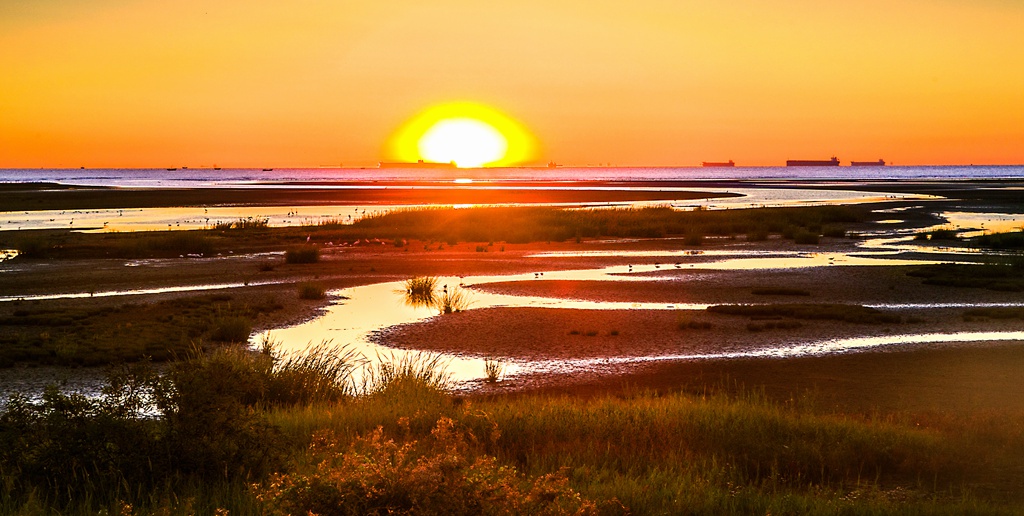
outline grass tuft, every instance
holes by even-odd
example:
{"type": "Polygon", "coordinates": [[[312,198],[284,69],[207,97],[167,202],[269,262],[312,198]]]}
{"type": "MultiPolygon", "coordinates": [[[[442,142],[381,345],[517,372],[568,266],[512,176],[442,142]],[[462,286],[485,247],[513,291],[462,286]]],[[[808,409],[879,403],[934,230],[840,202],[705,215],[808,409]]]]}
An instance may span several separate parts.
{"type": "Polygon", "coordinates": [[[311,300],[318,300],[326,298],[326,289],[322,284],[314,282],[303,282],[298,285],[298,296],[300,299],[311,300]]]}

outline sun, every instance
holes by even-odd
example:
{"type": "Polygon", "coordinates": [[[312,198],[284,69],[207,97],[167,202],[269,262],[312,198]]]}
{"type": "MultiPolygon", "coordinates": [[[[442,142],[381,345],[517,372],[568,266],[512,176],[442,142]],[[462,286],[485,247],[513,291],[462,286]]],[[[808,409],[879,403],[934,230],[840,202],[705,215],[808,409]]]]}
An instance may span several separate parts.
{"type": "Polygon", "coordinates": [[[481,167],[487,164],[500,161],[507,153],[508,143],[505,137],[495,128],[479,120],[468,118],[452,118],[438,121],[426,131],[418,141],[418,150],[424,161],[445,162],[454,162],[456,166],[462,168],[481,167]]]}
{"type": "Polygon", "coordinates": [[[533,158],[536,147],[535,140],[523,126],[508,116],[491,107],[471,102],[454,102],[429,107],[404,124],[391,139],[388,151],[388,155],[408,163],[422,160],[427,162],[452,163],[461,168],[519,165],[533,158]]]}

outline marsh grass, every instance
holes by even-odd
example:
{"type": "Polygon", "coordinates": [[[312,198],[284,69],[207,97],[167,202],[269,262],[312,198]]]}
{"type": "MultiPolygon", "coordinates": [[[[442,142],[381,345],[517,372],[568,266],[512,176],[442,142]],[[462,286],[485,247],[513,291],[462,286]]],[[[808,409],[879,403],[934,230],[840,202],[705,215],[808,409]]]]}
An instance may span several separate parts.
{"type": "Polygon", "coordinates": [[[326,288],[321,283],[315,282],[303,282],[298,284],[298,296],[300,299],[311,300],[318,300],[326,298],[326,288]]]}
{"type": "Polygon", "coordinates": [[[220,318],[214,322],[214,327],[210,337],[215,341],[239,343],[247,341],[252,331],[252,324],[251,320],[245,317],[236,316],[220,318]]]}
{"type": "Polygon", "coordinates": [[[1024,249],[1024,230],[1018,230],[1018,231],[986,234],[972,239],[972,242],[980,246],[998,249],[1024,249]]]}
{"type": "Polygon", "coordinates": [[[260,353],[231,348],[210,353],[199,350],[165,376],[175,388],[162,391],[169,415],[156,419],[131,417],[131,395],[111,407],[123,420],[109,420],[86,399],[53,397],[48,418],[22,418],[35,412],[0,411],[0,507],[9,513],[92,514],[104,508],[135,513],[212,513],[220,506],[234,514],[359,513],[374,509],[404,511],[419,508],[431,513],[644,514],[915,514],[1012,513],[1018,509],[1024,468],[1022,415],[863,414],[846,416],[810,403],[772,401],[754,390],[735,394],[629,393],[597,396],[523,395],[465,399],[452,396],[442,360],[436,355],[379,356],[370,379],[355,391],[347,381],[357,365],[326,348],[309,352],[315,359],[284,360],[267,341],[260,353]],[[113,477],[42,468],[41,459],[64,465],[108,465],[113,477]],[[116,436],[151,439],[174,434],[171,441],[121,443],[116,436]],[[140,483],[125,473],[149,475],[140,483]],[[291,387],[273,388],[274,377],[291,387]]]}
{"type": "Polygon", "coordinates": [[[447,360],[439,353],[408,353],[384,355],[378,354],[375,361],[367,365],[363,370],[360,391],[363,395],[376,396],[396,396],[405,391],[423,390],[442,393],[450,389],[452,385],[451,373],[447,371],[447,360]]]}

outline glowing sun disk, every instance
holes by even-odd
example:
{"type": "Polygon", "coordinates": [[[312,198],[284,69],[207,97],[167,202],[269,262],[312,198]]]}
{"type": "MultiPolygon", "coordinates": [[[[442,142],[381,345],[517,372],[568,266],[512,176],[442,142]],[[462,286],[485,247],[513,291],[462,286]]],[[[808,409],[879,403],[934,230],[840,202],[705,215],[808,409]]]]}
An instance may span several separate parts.
{"type": "Polygon", "coordinates": [[[438,162],[453,162],[460,167],[478,167],[501,160],[506,154],[508,143],[504,136],[492,126],[481,121],[468,118],[442,119],[435,124],[419,139],[418,146],[420,154],[426,160],[438,162]]]}
{"type": "Polygon", "coordinates": [[[405,123],[388,142],[388,156],[403,162],[414,162],[418,160],[445,163],[453,162],[459,167],[505,166],[516,165],[529,161],[535,156],[537,142],[527,130],[516,121],[493,108],[475,102],[452,102],[429,107],[405,123]]]}

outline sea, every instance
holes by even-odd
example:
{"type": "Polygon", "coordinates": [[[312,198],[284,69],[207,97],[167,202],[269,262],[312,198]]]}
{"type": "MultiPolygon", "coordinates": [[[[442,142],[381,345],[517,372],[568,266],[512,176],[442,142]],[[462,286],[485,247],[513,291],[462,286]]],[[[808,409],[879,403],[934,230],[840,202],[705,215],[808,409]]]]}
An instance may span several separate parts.
{"type": "Polygon", "coordinates": [[[901,180],[1024,179],[1024,165],[972,166],[808,167],[741,167],[719,168],[687,167],[593,167],[444,169],[386,168],[319,168],[227,169],[197,168],[155,169],[0,169],[0,183],[50,182],[75,185],[121,187],[179,188],[204,187],[235,187],[240,185],[283,186],[296,183],[319,183],[379,181],[565,181],[633,181],[766,180],[866,181],[901,180]]]}

